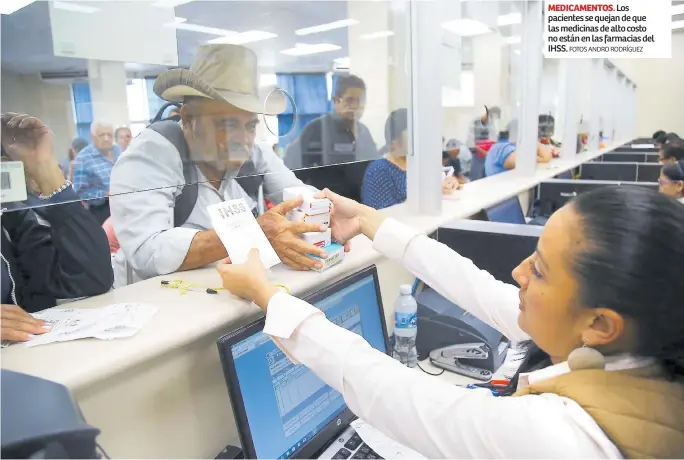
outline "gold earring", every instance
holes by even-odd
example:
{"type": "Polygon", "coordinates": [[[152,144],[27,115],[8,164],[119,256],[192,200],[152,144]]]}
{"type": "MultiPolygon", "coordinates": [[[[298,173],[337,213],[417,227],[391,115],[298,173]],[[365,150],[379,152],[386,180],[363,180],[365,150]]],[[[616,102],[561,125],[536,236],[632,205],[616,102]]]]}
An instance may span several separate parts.
{"type": "Polygon", "coordinates": [[[572,370],[605,369],[605,357],[597,350],[588,346],[587,341],[583,339],[583,346],[572,351],[569,355],[567,360],[569,368],[572,370]]]}

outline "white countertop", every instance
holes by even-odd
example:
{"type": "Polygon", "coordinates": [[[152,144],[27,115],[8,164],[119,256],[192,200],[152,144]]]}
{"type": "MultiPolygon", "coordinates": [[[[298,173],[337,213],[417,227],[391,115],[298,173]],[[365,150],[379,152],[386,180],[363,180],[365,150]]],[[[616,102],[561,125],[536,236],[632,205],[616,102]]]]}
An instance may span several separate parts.
{"type": "MultiPolygon", "coordinates": [[[[198,339],[212,334],[216,336],[229,325],[240,326],[259,316],[260,312],[256,307],[221,291],[216,296],[202,292],[188,292],[185,296],[175,289],[161,288],[160,280],[181,279],[207,286],[220,286],[220,278],[213,267],[163,276],[144,281],[98,296],[71,303],[68,307],[83,308],[99,307],[122,302],[136,302],[157,306],[159,310],[146,327],[132,338],[110,341],[91,339],[28,348],[23,345],[15,345],[1,350],[2,368],[25,373],[62,383],[74,390],[85,387],[152,358],[172,351],[198,339]]],[[[408,213],[406,205],[398,205],[383,211],[389,216],[425,232],[432,232],[442,224],[457,218],[467,218],[483,209],[535,187],[539,182],[571,169],[608,151],[613,147],[596,152],[580,154],[571,159],[557,159],[546,165],[539,165],[535,175],[524,177],[514,170],[468,184],[451,199],[444,199],[441,215],[432,216],[416,216],[408,213]]],[[[330,282],[351,274],[376,262],[382,256],[373,250],[369,240],[361,236],[352,240],[352,250],[342,263],[322,273],[292,271],[281,265],[273,268],[271,276],[274,282],[289,286],[294,294],[299,295],[311,292],[330,282]]]]}

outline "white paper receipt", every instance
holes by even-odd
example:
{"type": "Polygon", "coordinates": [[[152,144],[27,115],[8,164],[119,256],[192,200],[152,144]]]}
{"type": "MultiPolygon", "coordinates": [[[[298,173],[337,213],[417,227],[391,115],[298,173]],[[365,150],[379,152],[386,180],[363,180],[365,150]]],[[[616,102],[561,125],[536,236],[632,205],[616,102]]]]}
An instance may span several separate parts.
{"type": "Polygon", "coordinates": [[[247,205],[243,199],[236,199],[213,205],[207,207],[213,226],[225,248],[232,262],[239,264],[245,263],[252,248],[258,249],[262,263],[266,268],[270,268],[281,262],[275,251],[247,205]]]}
{"type": "MultiPolygon", "coordinates": [[[[46,326],[50,327],[50,331],[44,334],[38,335],[24,344],[28,347],[31,347],[86,338],[95,338],[103,340],[109,340],[133,336],[147,324],[158,309],[148,305],[122,303],[99,308],[87,309],[65,308],[53,308],[32,314],[36,318],[45,321],[46,326]]],[[[3,347],[13,344],[12,342],[3,342],[3,347]]]]}

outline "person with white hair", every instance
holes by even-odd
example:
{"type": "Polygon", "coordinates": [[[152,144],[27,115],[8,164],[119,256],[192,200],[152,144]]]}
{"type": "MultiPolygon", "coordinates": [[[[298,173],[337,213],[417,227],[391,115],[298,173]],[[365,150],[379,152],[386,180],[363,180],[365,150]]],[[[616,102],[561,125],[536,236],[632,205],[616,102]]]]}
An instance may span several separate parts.
{"type": "Polygon", "coordinates": [[[109,206],[107,198],[109,194],[111,172],[115,162],[121,154],[121,150],[114,142],[114,130],[112,124],[104,121],[94,121],[91,125],[91,133],[92,143],[79,152],[74,162],[73,171],[73,186],[80,199],[84,202],[101,225],[110,215],[109,206]]]}

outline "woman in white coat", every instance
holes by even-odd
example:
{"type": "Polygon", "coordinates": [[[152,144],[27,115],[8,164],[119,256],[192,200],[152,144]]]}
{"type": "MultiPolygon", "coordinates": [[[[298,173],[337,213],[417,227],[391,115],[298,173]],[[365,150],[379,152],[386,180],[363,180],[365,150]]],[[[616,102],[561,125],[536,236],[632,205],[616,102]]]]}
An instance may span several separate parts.
{"type": "Polygon", "coordinates": [[[331,324],[315,307],[282,292],[270,282],[255,250],[245,265],[222,264],[217,266],[225,287],[238,296],[254,301],[266,314],[265,331],[292,360],[306,365],[328,384],[342,393],[351,410],[380,431],[430,458],[537,458],[568,458],[684,457],[684,310],[681,282],[684,277],[684,238],[677,238],[684,227],[684,208],[666,196],[642,188],[611,187],[584,194],[554,214],[547,223],[536,250],[512,272],[519,288],[499,281],[447,247],[374,210],[325,190],[325,194],[333,203],[332,230],[334,239],[343,243],[361,233],[373,240],[373,249],[398,262],[437,291],[516,342],[531,339],[550,356],[554,365],[520,377],[518,391],[513,397],[495,397],[487,390],[471,390],[451,385],[409,368],[370,347],[360,336],[331,324]]]}

